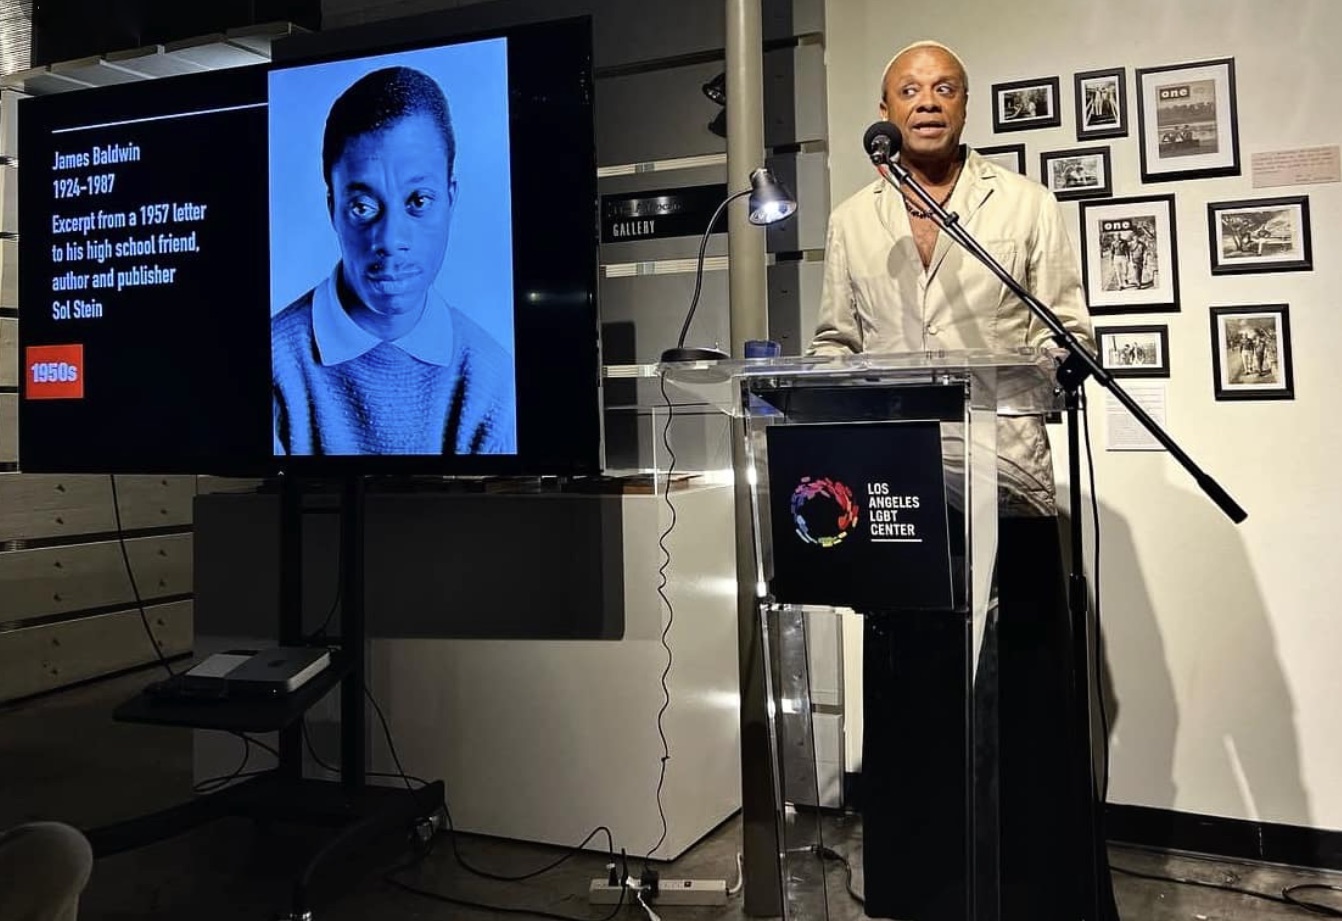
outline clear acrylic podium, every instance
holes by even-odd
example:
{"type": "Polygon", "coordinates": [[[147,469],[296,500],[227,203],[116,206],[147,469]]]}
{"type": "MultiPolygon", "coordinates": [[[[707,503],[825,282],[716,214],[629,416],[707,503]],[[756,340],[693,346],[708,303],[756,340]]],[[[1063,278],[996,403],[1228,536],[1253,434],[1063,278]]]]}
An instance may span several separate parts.
{"type": "MultiPolygon", "coordinates": [[[[660,365],[667,400],[708,405],[735,418],[739,479],[750,489],[759,613],[764,641],[766,691],[785,918],[791,921],[861,918],[864,910],[845,891],[844,870],[826,836],[835,818],[812,806],[818,799],[806,635],[809,614],[851,607],[870,625],[874,618],[920,617],[954,638],[951,686],[937,718],[963,757],[951,758],[953,797],[944,814],[964,828],[952,853],[935,855],[936,865],[951,867],[951,882],[921,901],[917,890],[926,880],[899,878],[904,868],[873,866],[870,836],[864,865],[869,914],[915,921],[999,921],[998,773],[995,642],[997,524],[999,511],[998,416],[1051,414],[1059,410],[1054,358],[1033,349],[1004,352],[976,351],[744,360],[660,365]],[[877,887],[910,894],[898,913],[871,903],[877,887]]],[[[908,836],[916,852],[921,829],[895,824],[882,833],[908,836]]],[[[867,712],[865,734],[881,733],[880,714],[867,712]]],[[[913,742],[899,757],[918,760],[926,754],[913,742]]]]}

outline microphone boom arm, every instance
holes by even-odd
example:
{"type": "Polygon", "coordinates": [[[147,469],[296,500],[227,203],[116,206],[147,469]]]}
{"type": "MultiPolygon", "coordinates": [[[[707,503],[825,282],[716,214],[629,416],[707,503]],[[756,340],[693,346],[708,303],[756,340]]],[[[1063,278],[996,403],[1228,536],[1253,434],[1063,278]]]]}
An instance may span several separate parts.
{"type": "MultiPolygon", "coordinates": [[[[1248,515],[1217,481],[1199,467],[1192,459],[1115,380],[1112,375],[1060,320],[1055,313],[1026,290],[960,223],[958,214],[949,212],[926,191],[896,159],[886,156],[877,166],[878,172],[899,192],[902,185],[909,187],[920,200],[939,226],[956,242],[982,263],[1038,317],[1050,331],[1058,345],[1070,354],[1059,369],[1059,380],[1067,390],[1079,387],[1087,375],[1092,376],[1116,398],[1133,416],[1187,471],[1218,508],[1235,523],[1242,523],[1248,515]]],[[[873,153],[873,162],[881,159],[873,153]]]]}

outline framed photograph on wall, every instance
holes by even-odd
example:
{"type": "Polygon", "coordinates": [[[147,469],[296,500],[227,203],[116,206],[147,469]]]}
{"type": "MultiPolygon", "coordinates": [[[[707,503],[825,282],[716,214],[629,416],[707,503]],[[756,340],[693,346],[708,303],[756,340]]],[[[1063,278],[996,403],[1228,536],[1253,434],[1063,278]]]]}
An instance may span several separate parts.
{"type": "Polygon", "coordinates": [[[1220,400],[1294,399],[1288,304],[1271,304],[1255,306],[1214,307],[1210,309],[1215,399],[1220,400]]]}
{"type": "Polygon", "coordinates": [[[1208,203],[1210,270],[1215,275],[1313,270],[1308,196],[1285,197],[1208,203]]]}
{"type": "Polygon", "coordinates": [[[1241,171],[1239,153],[1234,62],[1233,58],[1136,70],[1137,104],[1142,182],[1150,182],[1239,175],[1241,171]]]}
{"type": "Polygon", "coordinates": [[[1084,200],[1079,203],[1082,247],[1082,276],[1091,312],[1096,315],[1141,312],[1179,311],[1176,225],[1174,195],[1168,194],[1096,201],[1084,200]]]}
{"type": "Polygon", "coordinates": [[[1170,372],[1168,338],[1168,325],[1155,325],[1112,327],[1095,327],[1095,335],[1098,346],[1101,365],[1112,373],[1114,377],[1169,378],[1170,372]]]}
{"type": "Polygon", "coordinates": [[[1116,68],[1078,73],[1074,75],[1074,91],[1076,122],[1076,136],[1078,141],[1128,136],[1129,132],[1129,119],[1126,86],[1126,68],[1116,68]]]}
{"type": "Polygon", "coordinates": [[[1058,200],[1074,200],[1112,196],[1112,187],[1110,147],[1101,147],[1044,152],[1040,154],[1041,182],[1054,193],[1058,200]]]}
{"type": "Polygon", "coordinates": [[[987,147],[974,147],[975,152],[986,159],[991,161],[1004,168],[1023,175],[1025,174],[1025,144],[1012,144],[987,147]]]}
{"type": "Polygon", "coordinates": [[[1052,76],[992,85],[993,127],[995,132],[1003,132],[1060,126],[1059,77],[1052,76]]]}

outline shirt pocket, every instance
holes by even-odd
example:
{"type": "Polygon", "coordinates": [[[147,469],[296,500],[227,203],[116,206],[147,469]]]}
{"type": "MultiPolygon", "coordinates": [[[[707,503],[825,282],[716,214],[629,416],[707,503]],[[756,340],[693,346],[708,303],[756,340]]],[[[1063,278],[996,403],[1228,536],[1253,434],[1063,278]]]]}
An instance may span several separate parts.
{"type": "MultiPolygon", "coordinates": [[[[985,286],[978,301],[985,311],[991,310],[993,317],[992,348],[1012,348],[1023,344],[1029,324],[1029,310],[1007,286],[985,266],[980,266],[985,286]]],[[[1027,285],[1023,247],[1014,239],[986,239],[980,241],[987,252],[1015,279],[1023,285],[1027,285]]]]}
{"type": "MultiPolygon", "coordinates": [[[[1015,279],[1022,280],[1021,268],[1019,256],[1020,248],[1016,240],[1010,239],[985,239],[979,241],[986,252],[991,256],[1015,279]]],[[[985,266],[980,266],[993,283],[1005,290],[1005,285],[985,266]]]]}

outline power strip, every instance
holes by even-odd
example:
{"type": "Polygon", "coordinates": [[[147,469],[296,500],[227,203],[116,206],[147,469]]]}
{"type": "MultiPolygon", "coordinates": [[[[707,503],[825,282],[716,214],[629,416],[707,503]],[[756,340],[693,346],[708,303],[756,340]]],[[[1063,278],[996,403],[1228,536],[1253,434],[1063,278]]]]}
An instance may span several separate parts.
{"type": "MultiPolygon", "coordinates": [[[[679,879],[661,879],[655,895],[645,890],[643,899],[653,906],[721,906],[727,904],[727,885],[725,880],[679,879]]],[[[620,903],[622,887],[610,885],[607,879],[592,879],[589,888],[589,902],[595,905],[614,905],[620,903]]],[[[622,897],[626,903],[635,903],[637,899],[635,888],[626,888],[622,897]]]]}

